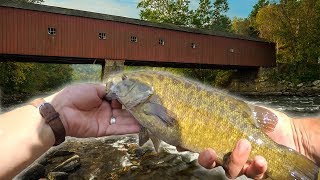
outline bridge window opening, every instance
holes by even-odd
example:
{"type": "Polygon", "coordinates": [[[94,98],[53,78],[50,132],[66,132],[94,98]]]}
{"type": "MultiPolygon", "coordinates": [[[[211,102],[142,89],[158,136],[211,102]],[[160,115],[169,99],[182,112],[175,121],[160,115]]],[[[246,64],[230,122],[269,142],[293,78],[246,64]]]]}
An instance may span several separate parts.
{"type": "Polygon", "coordinates": [[[104,40],[106,40],[106,33],[102,32],[98,32],[100,33],[98,35],[99,39],[104,40]]]}
{"type": "Polygon", "coordinates": [[[136,36],[131,36],[131,42],[136,42],[134,43],[138,42],[138,40],[136,36]]]}
{"type": "Polygon", "coordinates": [[[48,30],[48,34],[51,35],[56,35],[56,28],[52,27],[49,27],[48,30]]]}
{"type": "Polygon", "coordinates": [[[191,43],[191,48],[195,49],[196,48],[196,44],[195,43],[191,43]]]}
{"type": "Polygon", "coordinates": [[[165,43],[164,39],[159,39],[159,44],[163,46],[165,45],[165,43]]]}

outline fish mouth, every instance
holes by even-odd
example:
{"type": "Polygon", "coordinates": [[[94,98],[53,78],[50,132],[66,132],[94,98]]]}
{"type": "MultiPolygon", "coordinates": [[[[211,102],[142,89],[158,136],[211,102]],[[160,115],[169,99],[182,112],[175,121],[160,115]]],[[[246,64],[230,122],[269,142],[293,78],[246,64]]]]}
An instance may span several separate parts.
{"type": "Polygon", "coordinates": [[[125,97],[134,89],[135,85],[134,83],[131,87],[129,88],[125,94],[117,93],[119,91],[116,88],[116,86],[120,84],[123,81],[127,79],[127,76],[124,74],[117,74],[113,76],[109,78],[109,79],[106,83],[106,92],[105,99],[109,101],[111,100],[118,99],[122,97],[125,97]]]}

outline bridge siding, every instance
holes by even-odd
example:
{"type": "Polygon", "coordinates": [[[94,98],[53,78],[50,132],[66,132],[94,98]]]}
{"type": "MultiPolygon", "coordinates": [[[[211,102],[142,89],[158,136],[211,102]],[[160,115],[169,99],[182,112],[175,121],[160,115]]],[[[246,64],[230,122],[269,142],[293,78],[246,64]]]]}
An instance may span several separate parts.
{"type": "Polygon", "coordinates": [[[275,48],[273,43],[231,38],[218,36],[200,34],[157,28],[125,23],[72,16],[20,9],[4,7],[0,7],[0,54],[14,54],[71,57],[108,59],[174,62],[228,65],[253,66],[267,66],[274,65],[275,61],[275,48]],[[56,28],[57,32],[56,36],[49,36],[46,29],[51,26],[56,28]],[[107,40],[98,40],[98,32],[106,32],[107,40]],[[130,35],[134,35],[138,37],[138,43],[130,43],[130,35]],[[164,47],[158,44],[159,37],[166,41],[164,47]],[[195,50],[190,47],[192,42],[196,43],[197,47],[195,50]],[[229,52],[230,47],[235,49],[234,53],[229,52]]]}

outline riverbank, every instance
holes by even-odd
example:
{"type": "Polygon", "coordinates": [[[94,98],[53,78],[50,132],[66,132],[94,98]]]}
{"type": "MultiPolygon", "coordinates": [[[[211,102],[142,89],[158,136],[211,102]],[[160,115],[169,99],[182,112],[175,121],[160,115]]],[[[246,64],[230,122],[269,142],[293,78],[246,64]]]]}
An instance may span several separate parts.
{"type": "MultiPolygon", "coordinates": [[[[53,180],[64,179],[129,179],[183,179],[213,179],[224,180],[228,179],[225,175],[224,170],[220,167],[208,170],[200,166],[197,162],[198,154],[190,152],[177,152],[175,147],[166,144],[162,144],[161,151],[157,154],[151,144],[139,147],[138,142],[137,135],[131,135],[129,136],[115,136],[99,138],[89,138],[83,139],[71,138],[67,138],[66,142],[57,147],[53,147],[43,156],[19,175],[15,178],[24,180],[29,179],[38,179],[45,178],[53,180]]],[[[243,180],[247,179],[244,175],[236,179],[243,180]]]]}
{"type": "Polygon", "coordinates": [[[245,82],[233,81],[227,89],[232,93],[248,95],[286,95],[305,96],[320,95],[320,80],[318,80],[311,82],[300,83],[296,85],[294,83],[290,82],[284,80],[277,83],[274,83],[266,81],[262,81],[256,80],[258,81],[249,82],[245,82]]]}
{"type": "Polygon", "coordinates": [[[302,66],[298,64],[279,64],[275,67],[269,68],[259,68],[259,70],[248,75],[243,72],[238,72],[234,73],[230,79],[228,84],[225,88],[231,92],[234,92],[242,94],[261,95],[292,95],[301,96],[320,95],[320,64],[306,65],[302,66]]]}

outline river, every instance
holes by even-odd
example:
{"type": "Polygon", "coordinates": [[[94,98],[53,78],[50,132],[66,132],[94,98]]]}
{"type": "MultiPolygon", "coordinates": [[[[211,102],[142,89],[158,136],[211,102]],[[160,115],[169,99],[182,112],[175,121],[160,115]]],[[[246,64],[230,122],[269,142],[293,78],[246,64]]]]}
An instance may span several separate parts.
{"type": "MultiPolygon", "coordinates": [[[[264,96],[258,95],[238,95],[242,98],[252,103],[264,105],[286,113],[292,116],[302,117],[309,116],[320,116],[320,95],[308,96],[296,96],[274,95],[269,96],[263,95],[264,96]]],[[[16,106],[25,102],[29,99],[32,99],[32,97],[24,96],[16,96],[13,98],[6,98],[2,99],[0,108],[0,112],[5,112],[11,109],[16,106]]]]}

